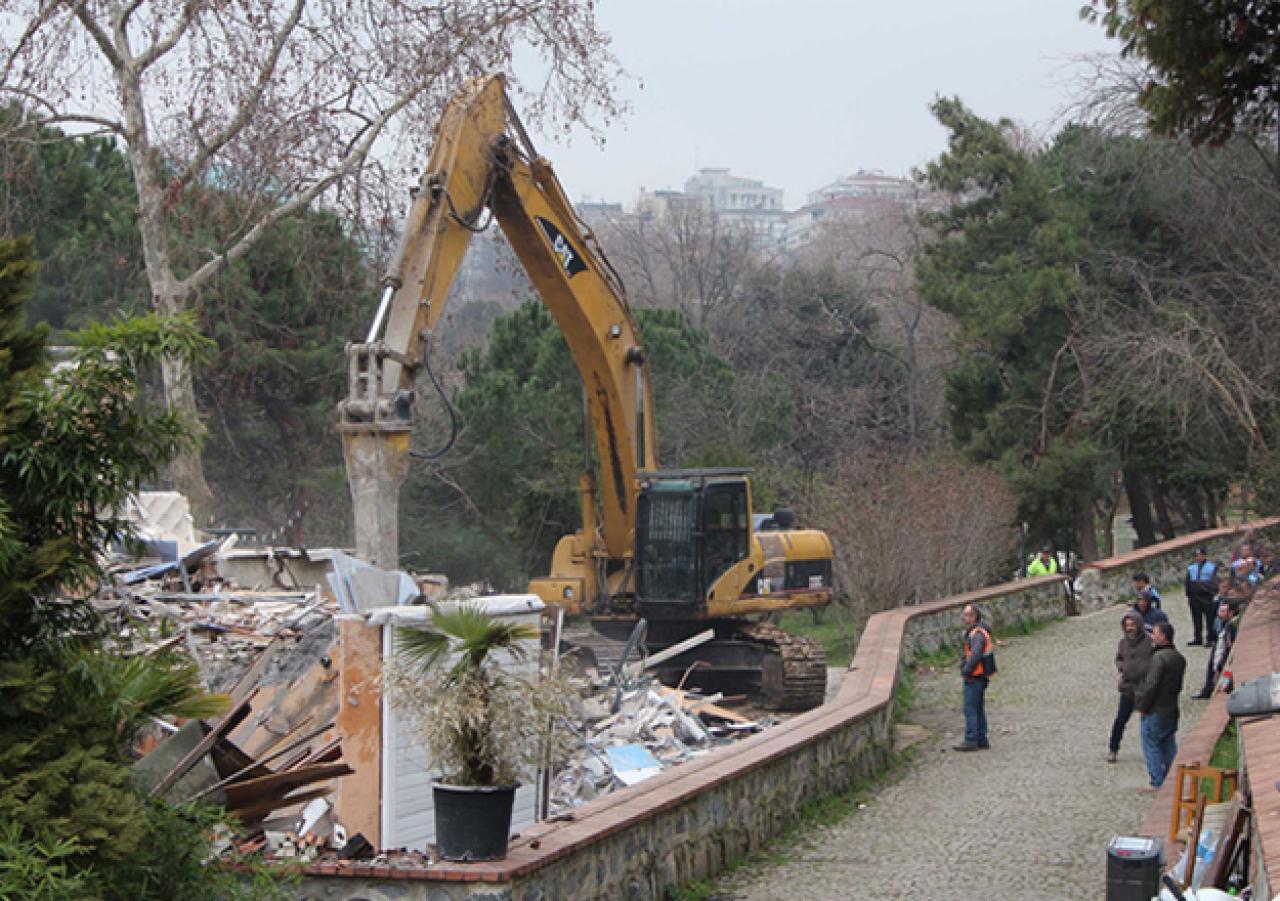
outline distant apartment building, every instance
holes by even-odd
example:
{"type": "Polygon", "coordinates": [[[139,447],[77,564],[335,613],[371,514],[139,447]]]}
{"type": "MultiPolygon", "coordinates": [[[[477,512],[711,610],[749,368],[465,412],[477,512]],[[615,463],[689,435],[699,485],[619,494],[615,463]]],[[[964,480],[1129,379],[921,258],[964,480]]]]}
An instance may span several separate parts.
{"type": "Polygon", "coordinates": [[[731,175],[729,168],[703,168],[685,182],[685,194],[709,198],[712,209],[720,212],[783,211],[782,189],[764,185],[762,181],[731,175]]]}
{"type": "Polygon", "coordinates": [[[702,168],[685,182],[684,190],[640,190],[637,200],[625,210],[622,204],[610,202],[587,202],[576,205],[579,216],[593,228],[604,230],[661,221],[692,210],[714,216],[721,227],[742,229],[750,233],[755,249],[766,252],[796,250],[813,240],[825,223],[840,221],[866,222],[895,209],[913,210],[936,206],[940,197],[908,179],[888,176],[878,171],[859,170],[808,193],[804,207],[790,213],[783,206],[783,190],[754,179],[733,175],[729,168],[702,168]]]}
{"type": "Polygon", "coordinates": [[[684,194],[691,197],[702,198],[722,221],[740,226],[749,231],[757,248],[764,249],[778,244],[785,235],[788,215],[784,209],[782,189],[766,185],[761,180],[732,175],[729,168],[700,168],[697,173],[686,181],[684,194]]]}
{"type": "Polygon", "coordinates": [[[532,286],[502,233],[496,226],[473,236],[452,285],[450,296],[456,302],[467,302],[479,300],[493,300],[507,307],[517,304],[532,292],[532,286]]]}
{"type": "Polygon", "coordinates": [[[592,228],[621,220],[625,216],[622,203],[603,201],[586,201],[575,204],[575,209],[579,217],[592,228]]]}
{"type": "Polygon", "coordinates": [[[912,204],[920,194],[919,186],[911,180],[889,176],[878,170],[859,170],[856,174],[839,178],[835,181],[809,193],[806,198],[806,207],[832,200],[846,198],[857,198],[865,201],[882,200],[902,204],[912,204]]]}
{"type": "Polygon", "coordinates": [[[825,224],[836,221],[864,222],[893,208],[918,209],[934,202],[937,197],[909,179],[887,176],[879,171],[859,170],[856,174],[840,178],[809,193],[806,198],[806,205],[789,216],[784,241],[789,250],[808,244],[825,224]]]}
{"type": "Polygon", "coordinates": [[[673,190],[664,190],[648,191],[642,187],[635,206],[635,216],[645,220],[662,220],[677,212],[690,209],[710,210],[711,206],[708,198],[673,190]]]}

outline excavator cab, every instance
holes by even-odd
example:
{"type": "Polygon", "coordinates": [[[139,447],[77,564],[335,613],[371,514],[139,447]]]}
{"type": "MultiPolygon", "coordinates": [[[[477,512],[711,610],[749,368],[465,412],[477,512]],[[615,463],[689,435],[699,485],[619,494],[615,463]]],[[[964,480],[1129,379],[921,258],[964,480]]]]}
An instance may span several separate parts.
{"type": "Polygon", "coordinates": [[[637,504],[637,604],[642,616],[655,621],[702,619],[706,617],[706,600],[715,581],[735,564],[751,556],[751,505],[746,470],[711,469],[641,473],[642,485],[637,504]]]}

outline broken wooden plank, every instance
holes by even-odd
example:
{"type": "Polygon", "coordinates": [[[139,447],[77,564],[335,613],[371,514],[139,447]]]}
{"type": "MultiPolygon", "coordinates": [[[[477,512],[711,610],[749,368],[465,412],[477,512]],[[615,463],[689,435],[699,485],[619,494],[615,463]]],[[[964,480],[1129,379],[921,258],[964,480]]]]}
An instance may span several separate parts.
{"type": "Polygon", "coordinates": [[[714,629],[708,629],[653,655],[640,662],[627,665],[623,670],[623,674],[628,677],[632,677],[648,669],[713,640],[715,636],[714,629]]]}
{"type": "Polygon", "coordinates": [[[236,705],[217,725],[213,726],[201,741],[186,755],[178,763],[149,793],[150,798],[160,797],[174,785],[183,775],[212,749],[214,745],[232,729],[246,718],[250,710],[249,700],[245,699],[236,705]]]}
{"type": "Polygon", "coordinates": [[[233,783],[256,768],[260,767],[266,771],[243,782],[247,782],[267,776],[274,775],[271,771],[266,769],[266,764],[300,747],[333,727],[335,723],[331,722],[312,731],[281,749],[267,756],[257,759],[202,791],[188,800],[196,800],[205,796],[218,788],[223,788],[233,783]]]}
{"type": "Polygon", "coordinates": [[[734,711],[729,710],[711,702],[695,703],[688,708],[690,712],[699,715],[703,715],[726,721],[745,725],[754,722],[748,718],[734,711]]]}
{"type": "Polygon", "coordinates": [[[351,774],[355,771],[344,763],[314,765],[289,771],[284,771],[232,784],[226,787],[227,800],[225,806],[230,812],[236,812],[247,805],[268,797],[279,799],[292,790],[320,781],[351,774]]]}
{"type": "Polygon", "coordinates": [[[275,655],[283,647],[283,642],[278,639],[273,639],[257,656],[252,664],[230,692],[233,704],[237,704],[252,694],[256,687],[258,681],[275,655]]]}
{"type": "Polygon", "coordinates": [[[332,792],[332,787],[325,787],[312,789],[295,796],[280,798],[272,797],[254,801],[232,812],[240,819],[242,823],[248,824],[264,818],[275,811],[305,803],[316,798],[326,796],[332,792]]]}

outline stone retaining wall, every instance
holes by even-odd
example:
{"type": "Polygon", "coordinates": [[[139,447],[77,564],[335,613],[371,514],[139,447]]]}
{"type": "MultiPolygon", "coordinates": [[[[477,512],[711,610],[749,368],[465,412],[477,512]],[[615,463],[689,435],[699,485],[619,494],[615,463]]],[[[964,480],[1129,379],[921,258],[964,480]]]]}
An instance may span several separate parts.
{"type": "MultiPolygon", "coordinates": [[[[1187,566],[1193,561],[1195,548],[1205,545],[1211,559],[1224,563],[1230,560],[1233,548],[1250,527],[1270,544],[1280,532],[1280,519],[1273,518],[1252,523],[1245,527],[1205,530],[1083,566],[1076,582],[1077,598],[1081,613],[1096,610],[1133,597],[1132,575],[1144,571],[1156,585],[1183,584],[1187,566]]],[[[1165,603],[1176,602],[1181,596],[1166,598],[1165,603]]]]}
{"type": "MultiPolygon", "coordinates": [[[[1055,618],[1067,611],[1066,577],[1050,576],[993,587],[931,603],[876,614],[868,622],[839,693],[828,703],[779,726],[578,808],[571,821],[537,824],[513,842],[506,860],[493,863],[406,865],[391,860],[318,863],[308,868],[297,895],[309,901],[387,901],[395,899],[540,901],[559,898],[657,898],[675,888],[717,874],[728,861],[756,849],[796,821],[806,801],[847,788],[882,771],[891,756],[892,701],[901,672],[913,656],[958,643],[960,611],[966,603],[977,603],[997,628],[1055,618]]],[[[1132,593],[1127,581],[1139,566],[1169,582],[1197,543],[1230,544],[1244,529],[1200,533],[1090,566],[1086,606],[1092,610],[1132,593]]],[[[1255,525],[1276,526],[1279,519],[1255,525]]]]}

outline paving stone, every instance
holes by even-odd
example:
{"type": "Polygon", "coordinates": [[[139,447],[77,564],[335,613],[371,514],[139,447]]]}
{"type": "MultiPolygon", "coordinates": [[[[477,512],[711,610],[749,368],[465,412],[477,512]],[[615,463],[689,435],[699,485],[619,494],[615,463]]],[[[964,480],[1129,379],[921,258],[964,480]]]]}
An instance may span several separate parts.
{"type": "MultiPolygon", "coordinates": [[[[980,897],[990,901],[1060,901],[1065,898],[1101,898],[1104,893],[1107,842],[1116,834],[1134,834],[1152,801],[1135,790],[1147,782],[1135,716],[1128,725],[1117,765],[1103,762],[1116,699],[1113,659],[1124,606],[1117,606],[1084,616],[1055,622],[1031,636],[1014,638],[997,650],[1000,672],[987,694],[993,750],[962,755],[948,750],[963,734],[960,679],[955,672],[916,676],[917,721],[935,730],[932,739],[916,747],[912,763],[873,796],[868,805],[832,827],[808,830],[794,845],[772,848],[768,863],[747,864],[717,885],[717,895],[747,899],[934,899],[980,897]]],[[[1189,634],[1189,617],[1179,586],[1161,586],[1166,608],[1181,635],[1189,634]]],[[[1180,735],[1193,726],[1203,703],[1188,700],[1190,681],[1183,694],[1180,735]]],[[[1179,648],[1188,657],[1188,674],[1203,673],[1206,650],[1184,647],[1180,637],[1179,648]]]]}

